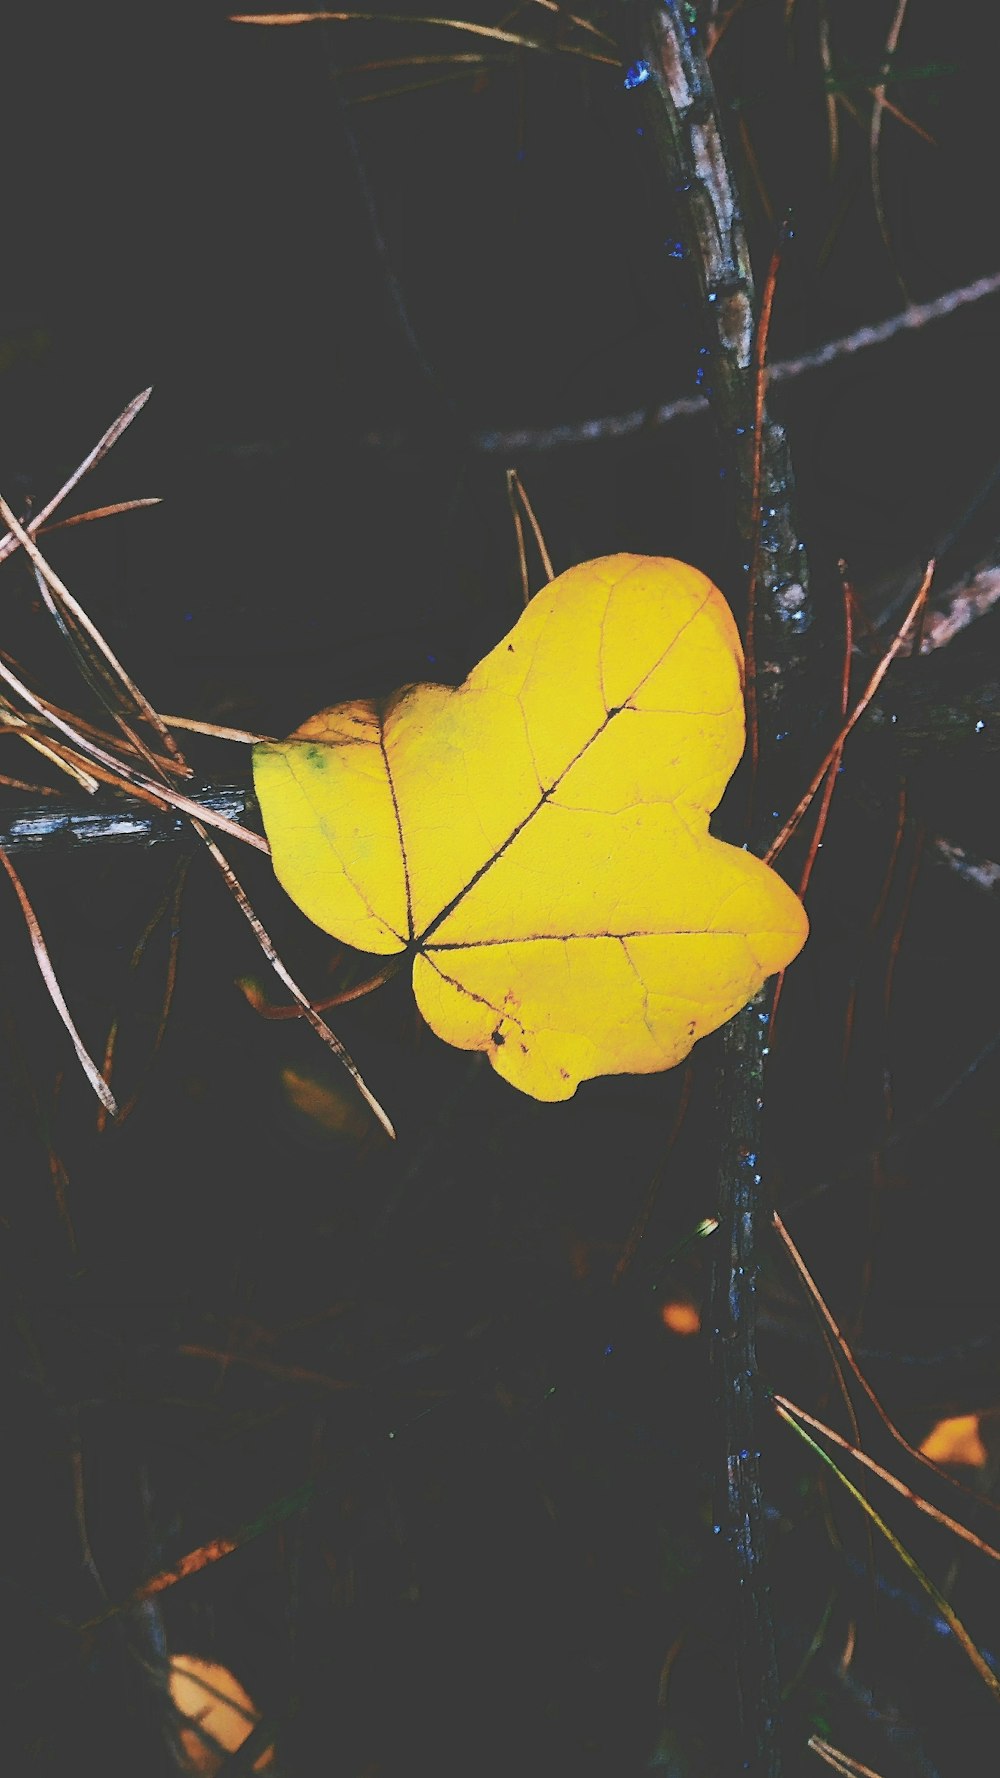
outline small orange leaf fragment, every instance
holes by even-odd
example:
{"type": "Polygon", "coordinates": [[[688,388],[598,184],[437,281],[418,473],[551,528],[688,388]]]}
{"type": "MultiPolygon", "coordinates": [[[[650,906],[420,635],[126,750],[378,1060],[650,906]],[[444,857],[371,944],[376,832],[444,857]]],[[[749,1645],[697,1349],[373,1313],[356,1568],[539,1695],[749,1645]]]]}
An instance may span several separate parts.
{"type": "Polygon", "coordinates": [[[942,1466],[963,1466],[979,1468],[987,1464],[988,1454],[981,1436],[978,1413],[943,1418],[932,1428],[919,1447],[921,1454],[942,1466]]]}
{"type": "Polygon", "coordinates": [[[700,1331],[701,1319],[697,1307],[688,1301],[676,1300],[662,1304],[661,1318],[664,1325],[668,1330],[678,1335],[687,1336],[696,1334],[700,1331]]]}
{"type": "Polygon", "coordinates": [[[335,1136],[358,1140],[370,1130],[370,1121],[346,1083],[342,1090],[338,1083],[320,1078],[317,1074],[286,1065],[281,1071],[281,1084],[289,1106],[321,1130],[335,1136]]]}
{"type": "MultiPolygon", "coordinates": [[[[232,1673],[223,1666],[194,1655],[184,1654],[171,1657],[169,1686],[172,1702],[179,1713],[203,1731],[205,1738],[193,1727],[181,1729],[180,1738],[189,1769],[195,1773],[213,1775],[222,1768],[227,1754],[235,1752],[247,1739],[260,1719],[251,1699],[232,1673]]],[[[267,1747],[254,1762],[253,1771],[265,1771],[273,1765],[273,1750],[267,1747]]]]}

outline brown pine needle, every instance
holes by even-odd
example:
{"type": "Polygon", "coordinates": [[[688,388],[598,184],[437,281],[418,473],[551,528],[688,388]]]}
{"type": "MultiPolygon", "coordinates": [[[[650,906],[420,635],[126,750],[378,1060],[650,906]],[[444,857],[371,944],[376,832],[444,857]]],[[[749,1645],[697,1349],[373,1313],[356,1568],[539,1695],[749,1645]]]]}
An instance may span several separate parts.
{"type": "Polygon", "coordinates": [[[774,1393],[773,1401],[834,1443],[921,1511],[958,1537],[994,1561],[1000,1562],[1000,1551],[981,1538],[966,1526],[935,1506],[871,1457],[857,1445],[850,1442],[833,1429],[781,1394],[774,1393]]]}
{"type": "Polygon", "coordinates": [[[0,785],[30,794],[44,797],[49,796],[57,796],[62,793],[53,786],[38,784],[34,784],[0,772],[0,785]]]}
{"type": "Polygon", "coordinates": [[[302,1367],[272,1361],[250,1353],[242,1353],[205,1347],[195,1344],[183,1344],[177,1349],[183,1356],[200,1358],[218,1363],[226,1370],[232,1364],[242,1364],[278,1380],[303,1382],[337,1392],[355,1390],[357,1383],[302,1367]]]}
{"type": "Polygon", "coordinates": [[[818,791],[834,758],[869,705],[895,659],[904,647],[926,601],[936,565],[933,558],[927,566],[921,586],[896,636],[872,675],[864,692],[832,743],[803,796],[764,855],[764,863],[772,863],[794,834],[818,791]]]}
{"type": "Polygon", "coordinates": [[[129,512],[162,504],[162,497],[141,497],[133,499],[111,503],[76,514],[56,521],[51,524],[38,525],[35,534],[42,535],[129,512]]]}
{"type": "Polygon", "coordinates": [[[747,124],[745,115],[741,110],[738,114],[738,130],[743,151],[756,188],[761,207],[770,226],[775,228],[775,218],[773,206],[747,124]]]}
{"type": "Polygon", "coordinates": [[[212,826],[268,854],[270,849],[266,839],[228,817],[208,809],[165,784],[151,782],[97,745],[84,737],[32,692],[4,662],[0,660],[0,677],[38,714],[43,716],[70,739],[96,771],[117,787],[163,808],[172,808],[198,822],[212,826]]]}
{"type": "Polygon", "coordinates": [[[927,1593],[955,1636],[971,1664],[997,1700],[1000,1700],[1000,1680],[990,1667],[954,1609],[941,1591],[920,1566],[865,1496],[788,1411],[775,1402],[775,1412],[816,1455],[861,1508],[874,1527],[880,1531],[918,1584],[927,1593]]]}
{"type": "Polygon", "coordinates": [[[69,749],[64,749],[56,743],[44,741],[25,727],[20,732],[19,738],[42,756],[48,759],[69,776],[90,795],[95,794],[99,788],[99,778],[92,772],[87,770],[81,761],[77,760],[69,749]]]}
{"type": "Polygon", "coordinates": [[[393,71],[408,68],[463,65],[474,68],[488,67],[495,58],[483,52],[459,52],[455,53],[423,54],[379,59],[349,66],[343,70],[343,74],[354,75],[393,71]]]}
{"type": "MultiPolygon", "coordinates": [[[[885,80],[889,70],[891,58],[896,51],[909,0],[898,0],[884,49],[882,69],[883,78],[872,93],[873,102],[869,145],[870,175],[874,207],[882,239],[895,269],[895,261],[884,207],[881,183],[880,146],[883,114],[887,107],[885,80]]],[[[896,277],[905,298],[907,292],[903,280],[897,270],[896,277]]]]}
{"type": "MultiPolygon", "coordinates": [[[[191,858],[186,856],[172,875],[167,890],[139,938],[130,959],[129,971],[136,970],[157,927],[164,917],[168,916],[169,932],[167,963],[159,1017],[155,1034],[144,1064],[143,1076],[147,1075],[161,1047],[166,1031],[175,991],[180,944],[180,911],[191,858]]],[[[111,1023],[106,1041],[102,1072],[110,1085],[120,1026],[117,1015],[111,1023]]],[[[122,1124],[130,1116],[139,1100],[142,1082],[120,1108],[117,1123],[122,1124]]],[[[97,1117],[97,1132],[102,1134],[108,1121],[102,1106],[97,1117]]]]}
{"type": "MultiPolygon", "coordinates": [[[[403,958],[399,956],[362,982],[328,996],[309,1001],[315,1012],[322,1012],[366,996],[386,984],[401,969],[403,958]]],[[[268,1000],[253,980],[241,979],[238,984],[248,1003],[259,1016],[269,1020],[283,1020],[305,1017],[305,1012],[302,1003],[275,1003],[268,1000]]]]}
{"type": "Polygon", "coordinates": [[[97,628],[47,561],[30,534],[21,523],[0,494],[0,515],[7,524],[11,534],[19,541],[54,596],[85,632],[127,692],[135,707],[160,736],[167,750],[185,771],[185,776],[191,773],[175,740],[127,672],[97,628]]]}
{"type": "Polygon", "coordinates": [[[616,47],[614,39],[589,19],[572,13],[557,3],[557,0],[531,0],[531,2],[558,16],[578,28],[596,36],[611,47],[616,47]]]}
{"type": "Polygon", "coordinates": [[[666,1142],[660,1163],[648,1188],[643,1202],[629,1232],[612,1274],[611,1282],[613,1286],[619,1285],[632,1263],[649,1226],[663,1180],[667,1160],[678,1139],[689,1109],[695,1075],[693,1064],[689,1061],[685,1069],[680,1098],[672,1126],[666,1142]]]}
{"type": "MultiPolygon", "coordinates": [[[[432,77],[384,88],[352,97],[346,102],[353,107],[374,103],[420,92],[427,92],[451,84],[468,80],[473,70],[467,66],[432,77]]],[[[484,72],[491,69],[510,66],[510,59],[506,56],[481,57],[480,68],[484,72]]]]}
{"type": "Polygon", "coordinates": [[[829,174],[831,181],[835,178],[839,160],[839,123],[836,94],[829,89],[833,76],[833,63],[830,42],[829,19],[824,9],[818,24],[818,45],[822,69],[827,86],[826,103],[830,159],[829,174]]]}
{"type": "Polygon", "coordinates": [[[475,22],[434,16],[413,16],[357,11],[324,11],[310,12],[239,14],[229,15],[229,22],[263,26],[294,26],[326,22],[371,22],[406,26],[423,25],[465,32],[495,41],[545,53],[568,53],[612,67],[621,66],[618,56],[611,57],[571,44],[549,44],[534,38],[475,22]]]}
{"type": "Polygon", "coordinates": [[[395,1140],[396,1132],[388,1116],[366,1084],[357,1066],[344,1045],[322,1018],[288,971],[238,879],[222,853],[196,820],[195,825],[272,968],[302,1008],[303,1015],[345,1068],[365,1101],[389,1136],[395,1140]]]}
{"type": "Polygon", "coordinates": [[[96,1094],[112,1117],[116,1117],[118,1109],[113,1093],[86,1049],[76,1028],[52,966],[38,920],[18,874],[5,851],[0,847],[0,864],[5,870],[17,895],[29,934],[37,963],[53,1003],[70,1037],[82,1068],[96,1094]]]}
{"type": "Polygon", "coordinates": [[[514,481],[518,495],[531,527],[540,556],[547,581],[551,582],[555,576],[555,573],[542,531],[523,483],[518,473],[513,471],[514,481]]]}
{"type": "Polygon", "coordinates": [[[544,537],[526,490],[516,469],[512,468],[506,471],[507,493],[516,537],[522,584],[523,603],[526,607],[532,598],[521,512],[522,508],[530,523],[547,581],[551,582],[554,577],[554,570],[544,537]]]}
{"type": "Polygon", "coordinates": [[[241,729],[226,726],[173,714],[163,714],[162,719],[167,725],[214,738],[252,745],[260,743],[275,743],[276,738],[241,729]]]}
{"type": "MultiPolygon", "coordinates": [[[[106,431],[58,491],[32,519],[26,528],[33,536],[44,527],[46,521],[73,489],[108,453],[145,405],[152,393],[152,386],[144,390],[131,401],[106,431]]],[[[0,563],[19,547],[19,540],[10,534],[0,540],[0,563]]]]}
{"type": "Polygon", "coordinates": [[[778,1212],[772,1214],[773,1224],[816,1311],[831,1346],[836,1347],[848,1369],[863,1392],[889,1435],[914,1460],[978,1506],[1000,1512],[1000,1505],[966,1487],[960,1480],[943,1469],[907,1440],[892,1420],[859,1366],[841,1329],[821,1293],[778,1212]]]}
{"type": "MultiPolygon", "coordinates": [[[[159,765],[154,755],[122,714],[118,706],[119,688],[102,661],[91,657],[65,616],[41,572],[35,566],[33,570],[41,599],[74,656],[82,676],[115,723],[128,746],[156,772],[159,765]]],[[[184,776],[191,776],[190,768],[177,763],[173,768],[184,776]]]]}
{"type": "MultiPolygon", "coordinates": [[[[930,146],[936,148],[940,146],[933,135],[885,96],[883,87],[882,105],[885,110],[903,125],[911,130],[930,146]]],[[[876,89],[869,87],[868,91],[874,98],[876,89]]]]}
{"type": "Polygon", "coordinates": [[[817,1753],[826,1764],[846,1778],[881,1778],[881,1775],[872,1768],[839,1751],[818,1735],[812,1734],[807,1741],[808,1748],[817,1753]]]}
{"type": "Polygon", "coordinates": [[[506,473],[507,490],[512,520],[514,526],[522,590],[522,601],[525,608],[530,604],[531,590],[523,524],[516,495],[517,473],[514,469],[508,469],[506,473]]]}

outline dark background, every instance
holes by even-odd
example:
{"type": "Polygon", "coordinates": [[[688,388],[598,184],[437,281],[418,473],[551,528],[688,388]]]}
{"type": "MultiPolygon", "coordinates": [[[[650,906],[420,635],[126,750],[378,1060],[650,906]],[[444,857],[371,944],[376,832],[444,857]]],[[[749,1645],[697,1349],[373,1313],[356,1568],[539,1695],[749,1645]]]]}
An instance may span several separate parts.
{"type": "MultiPolygon", "coordinates": [[[[403,1771],[715,1774],[718,1721],[734,1711],[710,1513],[713,1412],[705,1339],[670,1335],[660,1305],[704,1295],[706,1242],[678,1248],[713,1205],[713,1045],[699,1046],[687,1119],[670,1153],[681,1075],[588,1082],[567,1106],[536,1106],[422,1029],[401,980],[334,1021],[400,1130],[390,1149],[311,1033],[257,1018],[233,980],[268,974],[233,904],[198,856],[184,896],[176,1003],[149,1077],[166,961],[162,927],[135,971],[128,960],[178,861],[182,846],[34,860],[24,874],[78,1023],[95,1052],[121,1015],[117,1087],[145,1086],[128,1122],[101,1134],[9,896],[3,937],[4,1274],[9,1316],[4,1596],[13,1620],[11,1769],[43,1773],[176,1771],[154,1673],[167,1649],[229,1664],[280,1731],[281,1771],[387,1778],[403,1771]],[[199,1544],[245,1525],[308,1482],[313,1502],[203,1574],[81,1636],[76,1627],[199,1544]],[[654,1181],[656,1206],[630,1267],[611,1279],[654,1181]]],[[[728,581],[734,543],[727,491],[706,417],[565,450],[489,452],[478,435],[647,408],[694,391],[702,341],[693,283],[619,70],[532,53],[462,81],[368,102],[423,71],[353,74],[356,64],[470,41],[392,25],[255,31],[206,5],[8,9],[0,109],[4,254],[0,307],[0,488],[15,507],[44,500],[138,388],[155,396],[76,504],[158,493],[163,506],[52,539],[51,557],[158,708],[281,734],[321,705],[428,676],[456,681],[517,617],[521,591],[503,470],[517,463],[559,568],[618,548],[679,555],[728,581]]],[[[1000,973],[995,904],[942,866],[934,837],[1000,856],[991,738],[967,723],[915,754],[874,733],[853,743],[810,896],[813,940],[789,979],[776,1033],[767,1103],[769,1186],[893,1416],[917,1441],[941,1414],[995,1409],[998,1351],[993,1220],[997,1131],[993,1057],[950,1091],[994,1032],[1000,973]],[[884,908],[876,925],[903,781],[906,821],[884,908]]],[[[759,267],[775,238],[736,131],[745,119],[775,215],[793,212],[771,336],[772,359],[796,354],[902,307],[996,270],[994,92],[979,6],[912,3],[899,52],[916,77],[889,89],[938,147],[886,116],[881,169],[894,257],[880,238],[869,183],[866,132],[841,113],[841,164],[831,177],[815,3],[747,0],[715,55],[759,267]]],[[[1000,301],[993,299],[774,390],[792,444],[818,605],[836,633],[841,556],[875,620],[958,522],[993,466],[1000,301]]],[[[776,1424],[766,1459],[783,1672],[796,1682],[788,1701],[789,1772],[820,1769],[803,1742],[816,1729],[885,1773],[967,1773],[996,1710],[908,1574],[843,1501],[820,1495],[815,1462],[776,1424]]],[[[762,1287],[763,1368],[775,1387],[823,1413],[832,1378],[792,1275],[773,1252],[762,1287]]],[[[19,558],[4,567],[4,646],[57,700],[88,707],[19,558]]],[[[994,1574],[893,1505],[886,1514],[988,1647],[1000,1644],[994,1574]]],[[[830,10],[833,49],[862,120],[893,8],[857,0],[830,10]]],[[[320,994],[336,961],[252,858],[234,858],[292,968],[320,994]]],[[[998,624],[990,617],[951,646],[948,670],[963,687],[997,660],[998,624]]],[[[1000,527],[988,496],[942,566],[947,583],[989,550],[1000,527]]],[[[246,754],[210,742],[191,750],[207,780],[246,779],[246,754]]],[[[526,10],[515,25],[553,41],[550,15],[526,10]]],[[[33,778],[36,765],[7,740],[8,772],[33,778]]],[[[603,20],[628,45],[628,14],[603,20]]]]}

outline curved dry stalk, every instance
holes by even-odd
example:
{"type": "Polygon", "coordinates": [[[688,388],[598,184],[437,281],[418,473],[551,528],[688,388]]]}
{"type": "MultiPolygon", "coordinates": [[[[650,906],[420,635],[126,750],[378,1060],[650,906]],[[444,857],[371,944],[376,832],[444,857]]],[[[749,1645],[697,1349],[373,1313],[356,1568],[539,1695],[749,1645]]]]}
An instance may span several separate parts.
{"type": "MultiPolygon", "coordinates": [[[[46,521],[73,489],[108,453],[147,402],[152,392],[152,385],[139,393],[112,423],[58,491],[33,517],[26,528],[32,536],[42,530],[46,521]]],[[[0,539],[0,562],[5,560],[19,548],[19,542],[12,534],[0,539]]]]}
{"type": "Polygon", "coordinates": [[[78,1059],[87,1078],[104,1107],[112,1117],[117,1117],[118,1107],[114,1095],[86,1048],[74,1023],[51,962],[38,920],[18,873],[4,850],[0,848],[0,863],[6,872],[20,904],[38,966],[55,1008],[69,1035],[78,1059]]]}

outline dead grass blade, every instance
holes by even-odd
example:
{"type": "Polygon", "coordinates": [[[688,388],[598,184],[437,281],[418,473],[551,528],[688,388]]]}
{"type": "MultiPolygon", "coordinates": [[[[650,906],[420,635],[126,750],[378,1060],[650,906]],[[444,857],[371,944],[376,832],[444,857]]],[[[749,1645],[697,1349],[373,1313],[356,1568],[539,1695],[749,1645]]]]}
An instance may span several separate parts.
{"type": "Polygon", "coordinates": [[[794,1417],[775,1401],[775,1410],[779,1416],[814,1453],[828,1471],[832,1473],[894,1550],[919,1586],[927,1593],[955,1636],[973,1667],[998,1702],[1000,1702],[1000,1680],[987,1663],[959,1617],[941,1591],[924,1571],[863,1494],[794,1417]]]}
{"type": "MultiPolygon", "coordinates": [[[[145,405],[152,393],[151,386],[139,393],[124,409],[53,497],[34,516],[26,528],[33,535],[44,527],[46,521],[73,489],[108,453],[145,405]]],[[[18,541],[12,534],[0,539],[0,562],[5,560],[20,546],[18,541]]]]}
{"type": "Polygon", "coordinates": [[[0,847],[0,862],[7,874],[18,898],[31,941],[37,963],[53,1003],[69,1035],[84,1073],[101,1102],[112,1117],[117,1117],[118,1109],[113,1093],[88,1052],[76,1028],[52,966],[39,923],[18,873],[4,850],[0,847]]]}
{"type": "Polygon", "coordinates": [[[772,863],[794,834],[818,791],[835,756],[842,750],[847,738],[871,702],[897,655],[902,651],[919,616],[928,595],[936,565],[933,558],[928,564],[919,590],[898,632],[873,673],[864,692],[832,743],[803,796],[764,855],[764,863],[772,863]]]}

